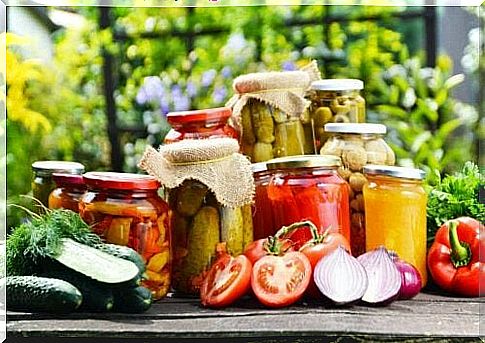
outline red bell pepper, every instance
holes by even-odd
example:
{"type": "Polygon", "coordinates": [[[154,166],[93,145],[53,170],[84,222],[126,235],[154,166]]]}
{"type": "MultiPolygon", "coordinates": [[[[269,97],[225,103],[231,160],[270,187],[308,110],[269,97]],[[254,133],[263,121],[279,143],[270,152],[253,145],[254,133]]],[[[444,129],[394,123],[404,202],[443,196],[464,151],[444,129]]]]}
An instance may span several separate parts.
{"type": "Polygon", "coordinates": [[[443,289],[449,292],[465,296],[477,297],[485,294],[485,274],[484,259],[485,243],[483,237],[485,233],[485,228],[481,223],[474,219],[467,217],[461,217],[444,223],[436,233],[435,240],[428,253],[427,261],[430,272],[435,282],[443,289]],[[482,256],[479,255],[482,250],[482,256]]]}

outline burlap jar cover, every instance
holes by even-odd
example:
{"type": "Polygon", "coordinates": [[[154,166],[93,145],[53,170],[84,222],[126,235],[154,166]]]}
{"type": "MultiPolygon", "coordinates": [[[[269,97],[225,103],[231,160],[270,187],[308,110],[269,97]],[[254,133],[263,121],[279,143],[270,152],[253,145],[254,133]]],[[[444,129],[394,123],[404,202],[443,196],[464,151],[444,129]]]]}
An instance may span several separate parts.
{"type": "Polygon", "coordinates": [[[199,181],[207,186],[214,194],[219,203],[228,207],[239,207],[252,203],[254,191],[254,184],[250,162],[246,157],[238,153],[239,147],[237,140],[229,138],[216,138],[203,140],[186,140],[160,147],[158,151],[152,147],[147,147],[138,166],[159,180],[162,185],[171,189],[180,186],[184,180],[193,179],[199,181]]]}

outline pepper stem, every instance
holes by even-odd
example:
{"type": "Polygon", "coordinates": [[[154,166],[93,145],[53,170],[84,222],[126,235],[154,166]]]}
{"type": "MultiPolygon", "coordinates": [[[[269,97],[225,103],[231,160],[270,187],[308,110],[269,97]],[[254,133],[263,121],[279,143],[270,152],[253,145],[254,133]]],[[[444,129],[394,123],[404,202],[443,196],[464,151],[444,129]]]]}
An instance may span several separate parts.
{"type": "Polygon", "coordinates": [[[306,226],[308,226],[310,229],[312,236],[313,240],[318,238],[318,230],[314,223],[312,221],[306,220],[308,221],[297,222],[290,225],[281,227],[277,232],[274,237],[279,238],[299,228],[306,226]]]}
{"type": "Polygon", "coordinates": [[[471,254],[470,249],[468,244],[464,242],[460,242],[458,237],[457,228],[459,223],[455,220],[453,220],[448,223],[449,233],[449,237],[451,252],[451,260],[455,268],[467,265],[471,259],[471,254]]]}

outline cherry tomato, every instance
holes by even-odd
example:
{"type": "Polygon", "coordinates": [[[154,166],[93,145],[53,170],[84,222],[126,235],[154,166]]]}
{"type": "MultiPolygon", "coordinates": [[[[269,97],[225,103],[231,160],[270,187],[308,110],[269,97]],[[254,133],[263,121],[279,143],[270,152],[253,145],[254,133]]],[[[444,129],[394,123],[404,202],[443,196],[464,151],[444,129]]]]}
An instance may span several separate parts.
{"type": "Polygon", "coordinates": [[[253,267],[251,282],[252,288],[257,298],[263,305],[276,308],[291,305],[301,298],[309,284],[311,276],[311,266],[307,257],[303,254],[299,252],[289,252],[281,256],[267,255],[258,260],[253,267]]]}
{"type": "MultiPolygon", "coordinates": [[[[266,239],[260,239],[249,243],[243,253],[247,257],[253,266],[259,259],[265,256],[270,254],[265,246],[269,240],[266,239]]],[[[292,242],[288,240],[278,240],[277,246],[274,254],[277,255],[284,252],[289,251],[293,251],[292,242]]]]}
{"type": "Polygon", "coordinates": [[[243,255],[233,257],[226,253],[222,253],[212,265],[203,282],[200,291],[201,303],[205,306],[218,308],[227,306],[234,302],[247,292],[250,287],[251,273],[252,267],[250,261],[243,255]]]}

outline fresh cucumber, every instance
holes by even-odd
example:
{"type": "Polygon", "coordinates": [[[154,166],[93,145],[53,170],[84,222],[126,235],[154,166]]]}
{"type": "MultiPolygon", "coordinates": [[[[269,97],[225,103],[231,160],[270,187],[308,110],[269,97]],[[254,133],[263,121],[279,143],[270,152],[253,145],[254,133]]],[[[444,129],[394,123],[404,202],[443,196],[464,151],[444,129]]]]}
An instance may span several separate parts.
{"type": "Polygon", "coordinates": [[[140,254],[137,253],[134,249],[124,246],[113,244],[102,244],[97,247],[98,249],[111,255],[119,258],[133,262],[138,268],[141,275],[146,271],[146,266],[144,261],[140,254]]]}
{"type": "Polygon", "coordinates": [[[35,276],[10,276],[6,278],[6,297],[7,309],[12,311],[31,312],[41,312],[68,313],[77,309],[82,304],[82,294],[75,286],[63,280],[39,277],[35,276]]]}
{"type": "Polygon", "coordinates": [[[130,313],[141,313],[147,311],[150,307],[152,303],[152,294],[150,290],[142,286],[137,287],[129,289],[115,291],[114,295],[115,297],[114,307],[113,310],[117,312],[130,313]]]}
{"type": "Polygon", "coordinates": [[[94,248],[76,242],[70,239],[62,239],[59,251],[54,259],[69,268],[100,282],[112,285],[121,284],[135,284],[139,283],[139,269],[133,262],[113,256],[110,254],[94,248]]]}

